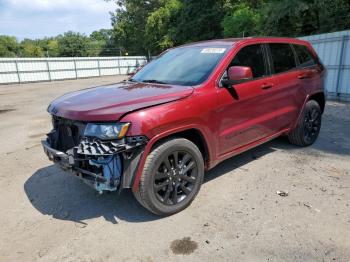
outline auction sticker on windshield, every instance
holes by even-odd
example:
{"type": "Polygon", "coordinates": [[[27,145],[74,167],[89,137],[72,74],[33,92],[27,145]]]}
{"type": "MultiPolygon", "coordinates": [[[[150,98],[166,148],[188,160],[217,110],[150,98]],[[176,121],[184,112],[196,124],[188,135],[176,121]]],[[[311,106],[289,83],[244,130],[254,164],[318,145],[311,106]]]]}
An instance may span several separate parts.
{"type": "Polygon", "coordinates": [[[226,48],[204,48],[201,52],[201,53],[210,54],[221,54],[225,52],[226,50],[226,48]]]}

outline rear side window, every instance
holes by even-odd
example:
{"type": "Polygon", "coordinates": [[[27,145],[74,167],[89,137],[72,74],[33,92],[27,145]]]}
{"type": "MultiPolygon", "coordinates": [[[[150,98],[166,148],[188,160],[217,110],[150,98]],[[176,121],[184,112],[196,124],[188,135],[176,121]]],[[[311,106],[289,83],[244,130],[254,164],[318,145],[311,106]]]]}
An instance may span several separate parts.
{"type": "Polygon", "coordinates": [[[315,65],[316,63],[313,57],[310,52],[306,46],[298,45],[293,45],[295,50],[300,64],[299,66],[302,67],[307,67],[315,65]]]}
{"type": "Polygon", "coordinates": [[[256,78],[262,77],[266,75],[266,70],[264,57],[263,50],[261,45],[251,45],[243,48],[239,51],[232,61],[230,66],[246,66],[251,68],[252,69],[253,77],[256,78]]]}
{"type": "Polygon", "coordinates": [[[290,45],[288,44],[277,44],[271,43],[273,44],[269,44],[269,47],[272,59],[272,63],[274,70],[275,73],[280,73],[288,71],[296,67],[295,57],[292,49],[290,45]]]}

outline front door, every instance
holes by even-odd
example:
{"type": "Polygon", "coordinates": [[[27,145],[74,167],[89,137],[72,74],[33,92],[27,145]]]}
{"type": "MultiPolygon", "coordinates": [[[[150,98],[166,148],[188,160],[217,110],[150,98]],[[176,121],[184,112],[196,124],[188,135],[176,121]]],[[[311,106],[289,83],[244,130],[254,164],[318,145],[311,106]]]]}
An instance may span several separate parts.
{"type": "Polygon", "coordinates": [[[217,112],[218,116],[218,123],[219,155],[224,155],[229,153],[234,150],[270,135],[274,133],[278,128],[274,122],[274,98],[273,94],[276,83],[273,77],[271,77],[267,64],[265,49],[263,45],[251,45],[243,47],[237,54],[231,62],[230,66],[247,66],[251,68],[253,73],[253,79],[247,81],[239,84],[235,84],[232,89],[222,87],[218,89],[218,102],[219,104],[217,112]]]}

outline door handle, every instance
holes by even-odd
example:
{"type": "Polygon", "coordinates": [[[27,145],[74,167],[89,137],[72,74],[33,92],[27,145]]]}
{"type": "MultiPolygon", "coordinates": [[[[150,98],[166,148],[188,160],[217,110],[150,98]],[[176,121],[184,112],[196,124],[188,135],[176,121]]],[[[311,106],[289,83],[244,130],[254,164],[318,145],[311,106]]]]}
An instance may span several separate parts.
{"type": "Polygon", "coordinates": [[[267,90],[273,87],[273,84],[271,83],[266,83],[261,86],[261,87],[263,90],[267,90]]]}

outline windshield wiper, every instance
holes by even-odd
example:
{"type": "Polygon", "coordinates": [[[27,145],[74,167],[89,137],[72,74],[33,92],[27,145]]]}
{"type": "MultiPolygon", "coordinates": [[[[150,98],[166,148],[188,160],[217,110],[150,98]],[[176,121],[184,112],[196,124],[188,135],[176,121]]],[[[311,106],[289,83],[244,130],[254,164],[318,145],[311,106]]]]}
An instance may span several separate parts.
{"type": "Polygon", "coordinates": [[[150,83],[165,84],[169,84],[167,83],[162,81],[151,79],[149,80],[144,80],[141,82],[146,83],[150,83]]]}

